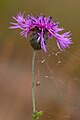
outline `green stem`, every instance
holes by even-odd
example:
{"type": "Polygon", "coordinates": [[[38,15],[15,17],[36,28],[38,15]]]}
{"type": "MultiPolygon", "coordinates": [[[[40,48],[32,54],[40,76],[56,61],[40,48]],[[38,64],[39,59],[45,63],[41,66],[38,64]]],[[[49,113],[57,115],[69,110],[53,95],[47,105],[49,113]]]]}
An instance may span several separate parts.
{"type": "Polygon", "coordinates": [[[34,75],[34,65],[35,61],[36,51],[33,52],[32,61],[32,100],[33,110],[33,114],[36,113],[36,109],[35,100],[35,88],[34,75]]]}

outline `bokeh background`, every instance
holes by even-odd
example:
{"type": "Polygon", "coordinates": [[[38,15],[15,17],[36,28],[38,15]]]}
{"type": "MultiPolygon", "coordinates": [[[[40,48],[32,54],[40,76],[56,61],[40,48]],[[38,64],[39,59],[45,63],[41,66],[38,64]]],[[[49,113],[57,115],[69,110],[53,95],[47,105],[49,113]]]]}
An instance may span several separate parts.
{"type": "MultiPolygon", "coordinates": [[[[68,54],[64,52],[60,54],[59,59],[55,55],[50,57],[50,59],[47,58],[49,54],[45,55],[43,51],[39,52],[37,57],[36,60],[35,81],[38,80],[41,84],[38,86],[36,86],[36,97],[37,109],[39,110],[43,110],[44,112],[44,116],[40,119],[45,120],[43,119],[50,120],[80,120],[80,56],[80,14],[80,0],[25,0],[0,0],[0,120],[31,120],[32,109],[31,92],[31,64],[32,54],[33,50],[29,44],[29,38],[27,39],[23,38],[19,36],[19,30],[12,30],[8,29],[12,20],[12,16],[14,16],[18,13],[21,12],[25,12],[25,15],[38,13],[36,14],[38,14],[42,13],[52,17],[60,22],[60,27],[64,27],[67,31],[71,31],[72,33],[72,39],[74,43],[70,48],[69,51],[70,53],[68,54]],[[39,62],[40,64],[36,61],[40,61],[44,59],[47,60],[47,64],[43,65],[39,62]],[[59,65],[57,65],[58,60],[61,60],[59,65]],[[50,77],[45,78],[46,74],[50,75],[48,76],[50,77]],[[49,68],[51,68],[53,72],[51,73],[49,68]],[[38,69],[40,72],[40,74],[38,77],[38,69]],[[55,69],[53,69],[55,65],[56,63],[56,65],[55,69]],[[43,75],[42,78],[40,75],[43,75]],[[54,76],[54,80],[53,78],[52,76],[54,76]],[[49,66],[46,65],[48,64],[49,66]]],[[[54,45],[54,39],[51,40],[51,45],[55,46],[54,45]]],[[[51,49],[51,53],[53,52],[51,49]]]]}

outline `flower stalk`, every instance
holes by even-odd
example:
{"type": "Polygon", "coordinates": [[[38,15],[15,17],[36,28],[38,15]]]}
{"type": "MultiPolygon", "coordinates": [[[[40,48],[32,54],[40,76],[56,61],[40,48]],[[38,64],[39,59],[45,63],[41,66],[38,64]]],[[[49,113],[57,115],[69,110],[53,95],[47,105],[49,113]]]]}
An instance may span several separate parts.
{"type": "Polygon", "coordinates": [[[36,52],[38,51],[34,51],[33,53],[32,60],[32,101],[33,109],[33,113],[36,113],[36,109],[35,100],[35,88],[34,75],[34,68],[35,60],[36,52]]]}
{"type": "Polygon", "coordinates": [[[33,53],[32,60],[32,100],[33,112],[32,116],[33,120],[37,120],[43,115],[43,111],[41,111],[37,112],[36,107],[36,105],[35,102],[36,104],[35,99],[35,84],[34,75],[34,71],[35,65],[34,67],[35,63],[36,51],[37,53],[36,49],[33,53]]]}

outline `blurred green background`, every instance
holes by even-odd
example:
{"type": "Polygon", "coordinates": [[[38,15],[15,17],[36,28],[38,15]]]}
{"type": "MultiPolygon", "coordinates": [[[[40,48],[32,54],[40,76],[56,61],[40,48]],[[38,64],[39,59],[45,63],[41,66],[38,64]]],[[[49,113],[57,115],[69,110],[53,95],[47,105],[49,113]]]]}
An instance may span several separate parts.
{"type": "MultiPolygon", "coordinates": [[[[46,80],[43,76],[41,80],[40,78],[41,85],[38,87],[36,87],[36,98],[37,106],[38,110],[44,110],[44,114],[42,118],[40,119],[45,120],[43,119],[50,120],[80,120],[80,57],[78,57],[80,52],[80,0],[26,0],[13,0],[15,1],[7,0],[0,0],[0,120],[31,120],[32,109],[31,92],[31,61],[33,49],[30,47],[29,42],[29,38],[27,39],[24,38],[19,36],[19,30],[12,30],[8,29],[10,25],[10,22],[13,21],[12,16],[14,16],[18,13],[21,12],[25,12],[25,15],[32,14],[30,13],[35,14],[36,13],[40,15],[40,13],[46,14],[46,16],[52,16],[54,21],[54,19],[55,19],[60,22],[60,27],[64,27],[66,31],[71,31],[72,33],[72,39],[74,43],[69,49],[72,55],[70,55],[66,59],[67,53],[62,53],[60,57],[62,60],[62,58],[66,61],[63,63],[62,61],[61,65],[58,65],[55,70],[55,75],[60,78],[60,81],[51,79],[52,80],[48,79],[46,80]]],[[[43,53],[38,54],[37,60],[42,60],[41,54],[46,58],[48,63],[51,67],[52,69],[53,63],[55,66],[56,57],[51,57],[48,62],[48,60],[45,54],[41,51],[43,53]]],[[[50,73],[46,64],[39,68],[39,70],[45,75],[47,74],[45,73],[50,73]]],[[[39,79],[37,75],[37,65],[36,63],[35,80],[39,79]]],[[[51,41],[51,45],[55,46],[54,45],[52,41],[53,39],[51,41]]],[[[39,66],[41,66],[40,63],[39,66]]]]}

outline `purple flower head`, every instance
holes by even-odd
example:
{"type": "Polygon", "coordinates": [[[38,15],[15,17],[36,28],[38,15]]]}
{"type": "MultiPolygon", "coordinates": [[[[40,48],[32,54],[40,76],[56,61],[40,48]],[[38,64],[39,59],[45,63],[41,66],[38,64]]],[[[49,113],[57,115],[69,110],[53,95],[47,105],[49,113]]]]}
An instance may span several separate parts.
{"type": "Polygon", "coordinates": [[[13,19],[17,22],[15,23],[11,22],[12,25],[14,25],[9,28],[14,29],[18,28],[22,30],[20,33],[20,35],[26,37],[27,39],[27,37],[31,31],[32,33],[30,37],[30,43],[32,47],[36,50],[43,49],[45,53],[46,51],[46,49],[48,38],[50,39],[54,36],[56,40],[58,48],[61,50],[63,50],[68,47],[69,47],[70,43],[71,45],[72,43],[70,36],[71,34],[70,32],[66,32],[62,34],[60,34],[58,33],[64,30],[63,26],[62,28],[60,28],[58,27],[59,23],[59,22],[54,21],[53,22],[52,17],[50,17],[42,16],[42,14],[39,16],[28,15],[25,19],[24,17],[24,14],[19,13],[16,17],[13,17],[13,19]]]}

